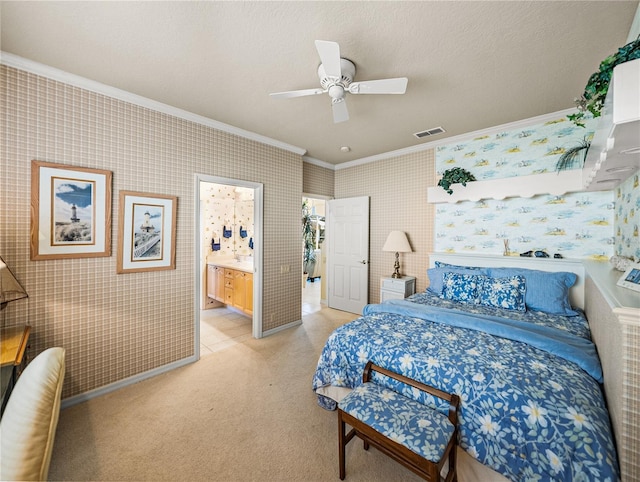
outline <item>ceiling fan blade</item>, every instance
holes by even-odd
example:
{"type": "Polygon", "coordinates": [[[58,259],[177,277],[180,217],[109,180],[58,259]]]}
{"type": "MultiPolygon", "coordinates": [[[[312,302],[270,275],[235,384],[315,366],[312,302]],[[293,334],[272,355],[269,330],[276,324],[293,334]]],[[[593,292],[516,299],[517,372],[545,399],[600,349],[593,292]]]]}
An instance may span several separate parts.
{"type": "Polygon", "coordinates": [[[348,108],[347,110],[346,102],[343,98],[339,100],[335,100],[332,102],[332,106],[334,123],[338,123],[346,121],[349,119],[348,108]]]}
{"type": "Polygon", "coordinates": [[[335,42],[330,41],[316,40],[315,43],[318,53],[327,76],[332,77],[341,78],[340,53],[339,45],[335,42]]]}
{"type": "Polygon", "coordinates": [[[302,90],[290,91],[275,93],[270,93],[269,96],[276,98],[291,98],[305,96],[321,94],[325,93],[326,91],[320,88],[316,88],[312,89],[306,89],[302,90]]]}
{"type": "Polygon", "coordinates": [[[387,79],[356,82],[351,83],[348,88],[348,91],[353,94],[404,94],[406,90],[408,79],[406,78],[393,78],[387,79]]]}

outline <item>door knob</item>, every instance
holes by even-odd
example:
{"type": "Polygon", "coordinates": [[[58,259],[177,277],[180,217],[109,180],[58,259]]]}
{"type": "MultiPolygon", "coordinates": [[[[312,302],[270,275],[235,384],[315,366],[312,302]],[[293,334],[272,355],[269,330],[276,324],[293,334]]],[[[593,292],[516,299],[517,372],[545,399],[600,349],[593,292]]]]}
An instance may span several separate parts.
{"type": "Polygon", "coordinates": [[[361,264],[365,264],[366,266],[367,262],[366,260],[364,260],[360,261],[361,264]]]}

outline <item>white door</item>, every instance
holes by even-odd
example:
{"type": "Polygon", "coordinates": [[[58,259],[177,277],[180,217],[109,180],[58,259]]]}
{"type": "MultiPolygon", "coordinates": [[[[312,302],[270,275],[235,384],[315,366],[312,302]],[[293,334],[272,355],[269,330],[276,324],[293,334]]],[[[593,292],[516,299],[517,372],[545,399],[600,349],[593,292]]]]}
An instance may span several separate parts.
{"type": "Polygon", "coordinates": [[[330,200],[327,204],[327,233],[326,237],[329,245],[327,263],[328,271],[328,307],[358,314],[362,313],[363,308],[368,302],[369,226],[369,197],[358,197],[344,199],[330,200]]]}

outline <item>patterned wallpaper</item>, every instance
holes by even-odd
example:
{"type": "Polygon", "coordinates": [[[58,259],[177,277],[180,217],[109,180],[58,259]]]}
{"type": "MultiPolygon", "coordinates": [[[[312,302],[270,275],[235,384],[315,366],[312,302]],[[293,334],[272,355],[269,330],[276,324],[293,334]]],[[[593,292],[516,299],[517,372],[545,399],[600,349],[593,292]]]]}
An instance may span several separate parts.
{"type": "Polygon", "coordinates": [[[586,128],[576,126],[564,116],[544,123],[516,130],[500,132],[490,135],[484,135],[462,142],[440,146],[436,150],[436,169],[438,176],[451,167],[461,167],[473,173],[477,180],[514,177],[555,171],[556,162],[566,149],[578,145],[584,139],[591,140],[598,120],[590,118],[585,121],[586,128]]]}
{"type": "Polygon", "coordinates": [[[303,162],[303,192],[307,194],[313,194],[331,198],[334,197],[335,171],[312,164],[308,162],[303,162]]]}
{"type": "Polygon", "coordinates": [[[413,252],[400,254],[401,274],[417,277],[416,291],[424,291],[427,286],[426,270],[428,266],[428,254],[434,251],[433,245],[434,205],[426,203],[426,187],[435,185],[434,150],[426,150],[357,166],[336,170],[335,198],[342,198],[364,196],[369,196],[370,204],[369,303],[378,303],[380,298],[380,277],[388,277],[393,273],[394,253],[383,252],[382,248],[390,231],[401,230],[407,234],[413,252]]]}
{"type": "Polygon", "coordinates": [[[67,348],[63,399],[81,394],[194,355],[195,200],[194,177],[195,173],[264,183],[263,331],[270,330],[301,319],[300,205],[302,194],[302,159],[299,155],[215,129],[6,66],[0,66],[0,90],[2,110],[0,117],[0,253],[28,292],[29,298],[11,303],[3,312],[6,326],[28,322],[32,327],[30,357],[53,345],[67,348]],[[30,212],[30,164],[32,159],[105,169],[113,171],[112,252],[110,257],[37,261],[29,260],[30,212]],[[119,190],[132,190],[177,196],[176,269],[142,273],[116,274],[118,203],[119,190]],[[280,265],[291,265],[291,273],[280,274],[280,265]]]}
{"type": "Polygon", "coordinates": [[[615,189],[615,232],[616,248],[615,253],[619,256],[633,258],[636,262],[640,262],[640,239],[639,235],[640,219],[640,174],[636,173],[615,189]]]}
{"type": "MultiPolygon", "coordinates": [[[[477,252],[487,254],[503,254],[507,241],[510,252],[515,255],[532,250],[541,250],[552,256],[556,253],[569,258],[608,259],[614,253],[614,206],[613,191],[572,193],[561,196],[536,196],[530,199],[512,198],[501,201],[489,200],[451,204],[438,204],[436,210],[435,229],[436,233],[435,250],[439,252],[477,252]]],[[[438,147],[436,154],[436,170],[439,174],[452,167],[466,168],[479,180],[514,177],[554,171],[559,156],[567,149],[576,145],[585,138],[593,137],[594,119],[588,119],[586,129],[578,127],[564,117],[522,129],[487,135],[465,141],[438,147]]]]}
{"type": "Polygon", "coordinates": [[[212,253],[221,258],[228,258],[237,255],[249,256],[253,254],[253,248],[249,246],[254,234],[254,205],[252,189],[246,189],[220,184],[206,183],[203,190],[204,231],[203,247],[205,256],[212,253]],[[216,244],[216,250],[212,252],[212,239],[216,244]],[[224,235],[225,230],[229,236],[224,235]]]}

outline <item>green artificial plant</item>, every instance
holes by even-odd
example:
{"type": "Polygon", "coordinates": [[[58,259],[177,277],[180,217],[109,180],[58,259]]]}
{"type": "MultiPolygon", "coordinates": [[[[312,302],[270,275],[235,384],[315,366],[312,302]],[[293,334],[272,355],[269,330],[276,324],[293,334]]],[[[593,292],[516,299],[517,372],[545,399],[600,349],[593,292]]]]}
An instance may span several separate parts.
{"type": "Polygon", "coordinates": [[[313,229],[311,215],[311,211],[306,200],[304,200],[302,204],[302,230],[303,252],[303,268],[304,272],[308,272],[308,269],[311,263],[315,262],[315,233],[313,229]]]}
{"type": "Polygon", "coordinates": [[[439,180],[438,185],[451,195],[453,192],[450,186],[457,183],[461,184],[465,187],[467,182],[474,181],[477,179],[468,171],[464,169],[459,167],[455,167],[447,170],[443,172],[442,178],[439,180]]]}
{"type": "Polygon", "coordinates": [[[640,37],[622,47],[615,53],[605,58],[601,63],[598,71],[591,75],[586,85],[584,92],[581,97],[575,99],[579,112],[566,116],[578,126],[585,127],[584,120],[588,111],[595,117],[600,117],[611,79],[614,67],[622,63],[640,58],[640,37]]]}

